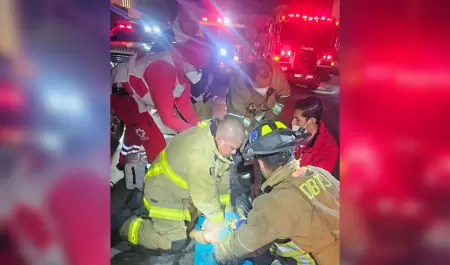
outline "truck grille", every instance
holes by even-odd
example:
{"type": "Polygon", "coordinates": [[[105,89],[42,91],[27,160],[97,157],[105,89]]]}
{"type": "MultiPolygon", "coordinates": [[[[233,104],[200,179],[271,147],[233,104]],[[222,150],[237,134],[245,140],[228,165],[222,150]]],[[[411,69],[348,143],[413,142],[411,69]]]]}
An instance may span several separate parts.
{"type": "Polygon", "coordinates": [[[294,65],[301,64],[313,73],[316,71],[318,57],[317,59],[317,53],[314,51],[309,51],[301,50],[296,54],[296,58],[294,64],[294,65]]]}
{"type": "Polygon", "coordinates": [[[112,62],[116,64],[119,63],[126,61],[131,55],[132,54],[115,53],[111,53],[110,60],[112,62]]]}

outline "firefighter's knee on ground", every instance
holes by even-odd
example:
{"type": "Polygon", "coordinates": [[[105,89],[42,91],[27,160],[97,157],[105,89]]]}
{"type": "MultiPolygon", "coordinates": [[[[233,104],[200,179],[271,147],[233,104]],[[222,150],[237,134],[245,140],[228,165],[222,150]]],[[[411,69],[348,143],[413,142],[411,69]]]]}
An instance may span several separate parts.
{"type": "Polygon", "coordinates": [[[183,251],[188,245],[190,243],[190,239],[189,238],[185,238],[185,239],[173,241],[172,243],[171,250],[172,253],[175,253],[183,251]]]}

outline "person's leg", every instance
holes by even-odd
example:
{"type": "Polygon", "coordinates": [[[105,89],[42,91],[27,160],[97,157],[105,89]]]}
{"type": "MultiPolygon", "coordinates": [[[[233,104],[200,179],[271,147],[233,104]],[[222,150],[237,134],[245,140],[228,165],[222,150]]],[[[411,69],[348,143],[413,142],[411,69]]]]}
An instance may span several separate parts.
{"type": "Polygon", "coordinates": [[[116,166],[119,170],[123,171],[126,163],[127,155],[135,152],[138,153],[141,147],[140,139],[135,135],[134,130],[135,130],[133,126],[126,126],[125,130],[124,137],[120,153],[119,161],[117,165],[116,166]]]}
{"type": "Polygon", "coordinates": [[[177,187],[164,175],[152,176],[147,180],[144,186],[144,195],[142,204],[145,205],[146,211],[141,214],[146,218],[138,217],[132,217],[124,223],[120,230],[120,235],[131,243],[136,245],[140,245],[146,248],[162,251],[180,251],[189,243],[187,232],[186,222],[183,216],[188,215],[189,207],[180,196],[177,187]]]}
{"type": "Polygon", "coordinates": [[[166,146],[166,141],[163,135],[157,125],[154,121],[150,114],[145,114],[149,116],[143,118],[143,122],[137,127],[135,133],[139,137],[144,148],[146,152],[148,164],[151,164],[156,158],[159,154],[166,146]]]}
{"type": "Polygon", "coordinates": [[[188,245],[189,241],[187,237],[185,223],[181,221],[174,221],[157,218],[147,219],[142,219],[144,218],[134,216],[125,222],[120,231],[121,237],[128,240],[131,244],[142,246],[146,248],[166,252],[178,252],[184,249],[188,245]]]}

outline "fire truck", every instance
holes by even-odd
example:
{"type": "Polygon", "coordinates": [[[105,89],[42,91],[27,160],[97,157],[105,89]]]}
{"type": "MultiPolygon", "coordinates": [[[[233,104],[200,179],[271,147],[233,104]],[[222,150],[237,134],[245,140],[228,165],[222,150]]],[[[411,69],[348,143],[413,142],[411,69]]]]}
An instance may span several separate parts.
{"type": "Polygon", "coordinates": [[[201,28],[203,33],[213,48],[210,61],[215,65],[219,73],[225,74],[230,73],[244,61],[247,59],[251,51],[247,42],[247,33],[244,24],[239,22],[238,18],[233,18],[229,16],[212,15],[209,12],[209,15],[203,15],[200,22],[201,28]]]}
{"type": "Polygon", "coordinates": [[[339,22],[321,12],[313,11],[305,12],[301,8],[290,10],[284,7],[284,10],[278,11],[274,20],[270,22],[268,27],[269,35],[268,42],[265,47],[264,56],[279,63],[282,70],[286,73],[289,80],[293,83],[304,86],[312,90],[317,89],[321,81],[328,81],[332,70],[336,63],[336,51],[339,45],[338,34],[339,22]]]}

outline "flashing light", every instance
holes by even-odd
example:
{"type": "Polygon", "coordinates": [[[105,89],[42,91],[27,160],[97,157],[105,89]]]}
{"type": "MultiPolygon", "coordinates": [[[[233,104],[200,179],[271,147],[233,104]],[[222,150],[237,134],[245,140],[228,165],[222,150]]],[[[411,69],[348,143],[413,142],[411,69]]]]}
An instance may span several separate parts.
{"type": "Polygon", "coordinates": [[[123,28],[122,29],[126,27],[123,25],[119,25],[119,28],[123,28]]]}
{"type": "Polygon", "coordinates": [[[203,17],[202,20],[202,21],[206,21],[204,22],[208,21],[208,18],[207,17],[203,17]]]}
{"type": "Polygon", "coordinates": [[[273,60],[274,58],[274,61],[279,61],[280,57],[279,59],[279,56],[274,56],[273,60]]]}
{"type": "Polygon", "coordinates": [[[130,29],[131,31],[132,27],[131,25],[127,25],[127,27],[126,25],[127,29],[130,29]]]}
{"type": "Polygon", "coordinates": [[[224,63],[222,62],[218,63],[220,64],[220,67],[224,67],[224,63]]]}
{"type": "Polygon", "coordinates": [[[328,55],[327,58],[329,60],[331,60],[332,56],[330,55],[328,55]]]}
{"type": "Polygon", "coordinates": [[[312,79],[315,77],[312,75],[306,75],[306,79],[312,79]]]}
{"type": "MultiPolygon", "coordinates": [[[[311,16],[296,14],[289,14],[288,16],[292,18],[293,17],[300,18],[300,17],[306,21],[309,20],[309,21],[316,20],[317,23],[320,20],[325,21],[325,20],[329,21],[333,21],[333,19],[332,18],[328,18],[325,16],[317,17],[319,16],[311,16]]],[[[282,16],[282,20],[285,20],[286,18],[286,16],[282,16]]],[[[340,22],[336,21],[336,25],[339,25],[339,23],[340,22]]]]}
{"type": "Polygon", "coordinates": [[[330,55],[325,55],[321,58],[328,60],[331,60],[332,58],[332,56],[330,55]]]}
{"type": "Polygon", "coordinates": [[[218,18],[217,21],[218,23],[222,23],[223,19],[222,21],[222,18],[218,18]]]}
{"type": "Polygon", "coordinates": [[[158,27],[154,27],[153,30],[154,32],[159,33],[160,32],[160,28],[158,27]]]}
{"type": "Polygon", "coordinates": [[[291,51],[288,51],[287,54],[289,57],[291,55],[291,51]]]}
{"type": "Polygon", "coordinates": [[[147,32],[151,32],[151,30],[152,30],[150,26],[144,26],[144,31],[147,32]]]}
{"type": "Polygon", "coordinates": [[[339,21],[336,21],[336,26],[339,26],[339,21]]]}
{"type": "Polygon", "coordinates": [[[231,23],[231,19],[229,18],[224,18],[224,23],[226,24],[230,24],[231,23]]]}
{"type": "Polygon", "coordinates": [[[330,65],[333,66],[336,64],[333,62],[332,61],[330,65]]]}
{"type": "Polygon", "coordinates": [[[234,61],[238,61],[239,59],[240,58],[236,55],[233,57],[234,61]]]}
{"type": "Polygon", "coordinates": [[[284,55],[285,53],[285,51],[283,49],[281,52],[281,55],[284,55]]]}
{"type": "Polygon", "coordinates": [[[222,56],[225,56],[227,53],[226,49],[222,48],[219,50],[219,54],[222,56]]]}

